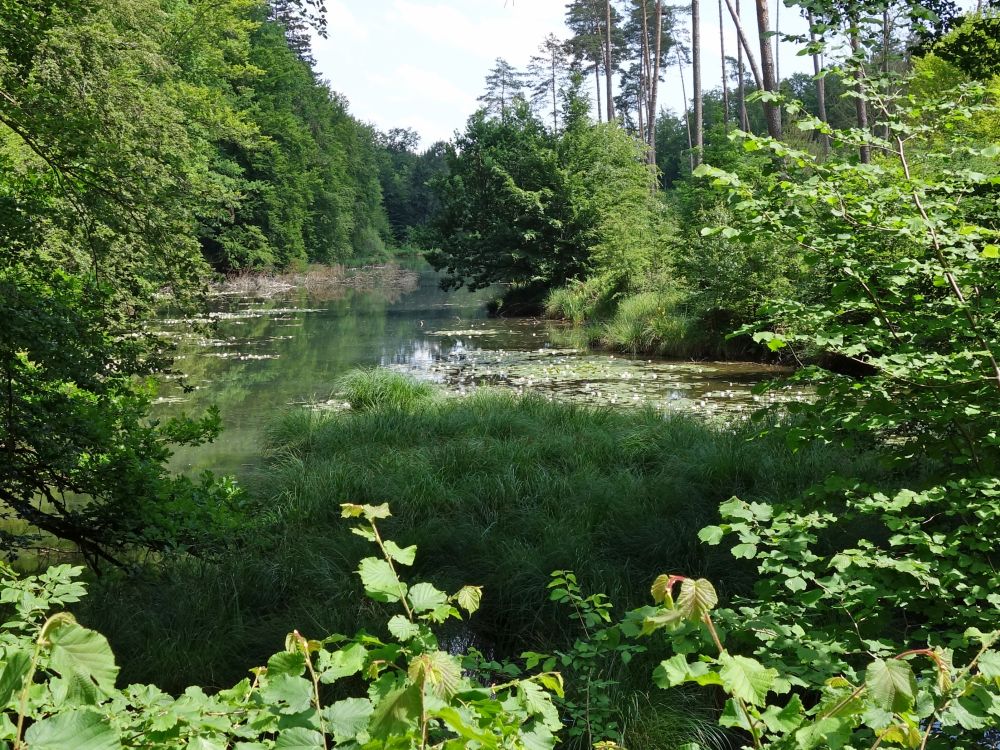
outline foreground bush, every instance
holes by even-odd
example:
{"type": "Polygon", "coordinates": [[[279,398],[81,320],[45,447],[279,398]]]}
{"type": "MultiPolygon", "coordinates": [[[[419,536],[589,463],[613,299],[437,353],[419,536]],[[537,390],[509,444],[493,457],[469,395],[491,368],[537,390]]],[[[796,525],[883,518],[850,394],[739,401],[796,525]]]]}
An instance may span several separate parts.
{"type": "MultiPolygon", "coordinates": [[[[645,650],[635,640],[663,630],[678,653],[659,664],[652,677],[663,688],[685,683],[716,687],[727,699],[719,723],[735,729],[743,747],[803,750],[825,747],[852,750],[883,745],[917,748],[972,748],[1000,718],[1000,653],[991,650],[1000,632],[970,631],[969,639],[979,644],[970,661],[956,668],[950,651],[920,648],[870,661],[862,678],[849,673],[816,685],[788,675],[779,667],[728,651],[712,616],[719,597],[708,580],[661,574],[650,589],[657,606],[631,611],[622,623],[613,625],[603,596],[583,597],[572,572],[555,573],[551,598],[571,605],[584,631],[571,651],[553,656],[526,652],[529,674],[513,664],[487,664],[477,652],[462,656],[442,647],[434,631],[447,621],[477,612],[483,593],[479,586],[464,586],[451,596],[426,582],[410,583],[399,573],[415,563],[416,546],[402,547],[383,536],[379,523],[390,516],[388,506],[343,504],[340,516],[360,521],[351,531],[377,548],[379,555],[362,559],[357,571],[368,599],[393,605],[396,611],[385,625],[391,639],[365,634],[310,640],[295,630],[286,637],[284,648],[232,688],[212,694],[191,686],[178,699],[146,684],[117,689],[118,668],[106,638],[53,608],[79,600],[84,590],[74,579],[80,570],[58,565],[41,576],[17,580],[7,568],[1,598],[15,609],[1,634],[0,703],[5,713],[0,738],[16,750],[114,750],[118,748],[240,748],[244,750],[297,750],[475,749],[550,750],[561,732],[607,750],[621,747],[622,730],[608,719],[607,691],[615,682],[597,679],[610,654],[622,660],[645,650]],[[574,696],[566,692],[557,664],[584,685],[574,696]],[[912,664],[916,659],[928,666],[919,672],[912,664]],[[703,654],[693,662],[685,655],[693,651],[703,654]]],[[[682,750],[700,750],[707,745],[685,741],[682,750]]]]}

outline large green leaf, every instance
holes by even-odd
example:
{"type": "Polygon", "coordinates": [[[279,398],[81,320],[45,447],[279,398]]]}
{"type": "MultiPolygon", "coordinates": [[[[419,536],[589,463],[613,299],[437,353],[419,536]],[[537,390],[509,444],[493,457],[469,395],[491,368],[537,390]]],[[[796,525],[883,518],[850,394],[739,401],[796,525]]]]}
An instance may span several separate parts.
{"type": "Polygon", "coordinates": [[[405,736],[419,731],[419,725],[423,702],[420,687],[416,685],[392,690],[385,695],[375,708],[371,720],[369,732],[374,739],[385,740],[394,736],[405,736]]]}
{"type": "Polygon", "coordinates": [[[422,612],[432,610],[447,604],[447,595],[428,583],[417,583],[410,590],[408,597],[410,603],[415,612],[422,612]]]}
{"type": "Polygon", "coordinates": [[[457,658],[441,651],[423,653],[412,660],[409,667],[409,676],[414,682],[421,684],[442,699],[450,699],[459,689],[461,682],[461,667],[457,658]]]}
{"type": "Polygon", "coordinates": [[[455,599],[458,605],[463,609],[467,611],[470,615],[476,612],[480,607],[482,595],[482,587],[478,586],[465,586],[457,592],[455,599]]]}
{"type": "Polygon", "coordinates": [[[317,731],[300,727],[295,727],[281,731],[275,745],[275,750],[324,750],[323,735],[317,731]]]}
{"type": "Polygon", "coordinates": [[[718,604],[718,597],[713,585],[707,579],[684,579],[681,583],[680,591],[677,598],[676,607],[687,620],[700,620],[718,604]]]}
{"type": "Polygon", "coordinates": [[[333,734],[336,741],[340,743],[352,740],[360,733],[366,730],[374,709],[369,699],[357,698],[349,698],[334,703],[323,710],[323,717],[329,729],[333,734]]]}
{"type": "Polygon", "coordinates": [[[388,561],[375,558],[366,558],[361,561],[358,571],[367,595],[376,601],[393,602],[401,600],[406,594],[406,585],[399,581],[388,561]]]}
{"type": "Polygon", "coordinates": [[[65,678],[76,676],[92,679],[103,692],[108,693],[113,691],[118,672],[113,653],[107,640],[102,634],[79,625],[69,614],[60,614],[50,619],[44,629],[42,637],[46,639],[49,645],[49,666],[65,678]]]}
{"type": "Polygon", "coordinates": [[[4,661],[0,667],[0,706],[6,705],[14,693],[20,691],[25,677],[30,669],[31,655],[26,651],[15,648],[8,648],[4,656],[4,661]]]}
{"type": "Polygon", "coordinates": [[[363,645],[356,643],[335,652],[321,652],[318,661],[320,673],[320,680],[324,683],[331,683],[339,679],[356,674],[363,668],[368,651],[363,645]]]}
{"type": "Polygon", "coordinates": [[[26,730],[25,739],[31,750],[120,750],[121,746],[118,734],[104,718],[94,711],[87,709],[63,712],[35,723],[26,730]]]}
{"type": "Polygon", "coordinates": [[[738,655],[734,656],[724,652],[717,658],[721,666],[719,673],[726,691],[750,704],[761,706],[766,703],[766,695],[772,688],[778,675],[777,669],[766,668],[759,662],[754,659],[738,655]]]}
{"type": "Polygon", "coordinates": [[[287,704],[281,709],[281,713],[299,713],[309,708],[312,700],[313,687],[307,679],[289,674],[279,674],[276,678],[268,679],[261,691],[261,697],[269,703],[280,703],[287,704]]]}
{"type": "Polygon", "coordinates": [[[914,704],[917,687],[913,671],[907,662],[895,659],[889,660],[877,659],[867,668],[865,682],[872,701],[881,708],[892,713],[901,713],[910,710],[914,704]]]}
{"type": "Polygon", "coordinates": [[[386,540],[383,545],[386,552],[395,562],[408,566],[412,565],[415,559],[417,547],[414,545],[404,548],[399,547],[396,543],[390,540],[386,540]]]}
{"type": "Polygon", "coordinates": [[[267,666],[267,673],[270,678],[275,678],[282,674],[289,674],[293,676],[301,676],[304,672],[306,663],[304,654],[300,652],[294,652],[286,651],[274,654],[268,661],[267,666]]]}

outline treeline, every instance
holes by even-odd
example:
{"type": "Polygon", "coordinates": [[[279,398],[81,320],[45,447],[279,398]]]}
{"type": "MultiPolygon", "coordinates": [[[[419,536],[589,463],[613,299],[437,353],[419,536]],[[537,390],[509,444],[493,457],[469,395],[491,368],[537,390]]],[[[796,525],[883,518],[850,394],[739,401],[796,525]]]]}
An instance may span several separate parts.
{"type": "Polygon", "coordinates": [[[438,184],[443,207],[435,223],[433,263],[449,272],[452,285],[509,282],[507,310],[541,310],[588,326],[590,341],[623,350],[684,357],[771,356],[748,337],[730,335],[759,318],[765,304],[796,289],[819,293],[799,247],[726,233],[702,236],[703,226],[730,224],[734,204],[695,173],[701,163],[732,171],[751,184],[775,168],[771,159],[736,134],[764,135],[825,158],[842,157],[877,164],[882,154],[870,142],[886,135],[892,110],[880,105],[901,95],[995,75],[995,16],[974,14],[967,19],[949,2],[810,2],[788,7],[808,20],[807,36],[781,37],[764,1],[754,4],[757,27],[743,21],[735,3],[717,4],[722,28],[736,26],[741,44],[729,54],[718,38],[702,40],[699,2],[680,8],[649,0],[576,0],[567,6],[568,40],[547,36],[526,70],[518,70],[501,58],[487,77],[481,109],[451,151],[451,181],[438,184]],[[631,176],[623,183],[609,173],[574,192],[561,187],[568,174],[582,170],[566,160],[575,132],[587,131],[604,146],[592,148],[585,171],[606,169],[624,138],[632,143],[631,165],[647,164],[648,171],[623,169],[631,176]],[[663,109],[660,87],[669,68],[691,73],[692,90],[683,92],[689,106],[677,114],[663,109]],[[778,46],[802,48],[812,59],[815,75],[799,73],[780,79],[778,46]],[[828,129],[866,132],[870,141],[835,155],[828,129]],[[710,50],[722,60],[723,77],[718,86],[704,90],[700,64],[710,50]],[[606,192],[623,197],[609,204],[608,215],[623,219],[610,234],[590,207],[606,192]],[[637,221],[630,195],[644,188],[648,195],[637,221]],[[619,248],[611,263],[604,249],[611,243],[619,248]],[[482,212],[503,218],[494,229],[482,212]]]}
{"type": "MultiPolygon", "coordinates": [[[[147,383],[170,368],[169,343],[153,335],[153,310],[166,301],[184,307],[197,299],[212,271],[267,270],[383,257],[394,236],[381,198],[384,148],[311,67],[309,39],[323,30],[321,5],[295,0],[12,0],[0,6],[0,383],[4,395],[0,409],[0,497],[5,515],[79,546],[91,562],[110,560],[132,543],[157,548],[195,543],[232,496],[232,488],[209,477],[195,482],[170,476],[163,468],[173,443],[199,442],[218,433],[217,415],[160,423],[147,419],[155,389],[147,383]]],[[[0,534],[0,545],[14,548],[34,540],[11,527],[0,534]]]]}

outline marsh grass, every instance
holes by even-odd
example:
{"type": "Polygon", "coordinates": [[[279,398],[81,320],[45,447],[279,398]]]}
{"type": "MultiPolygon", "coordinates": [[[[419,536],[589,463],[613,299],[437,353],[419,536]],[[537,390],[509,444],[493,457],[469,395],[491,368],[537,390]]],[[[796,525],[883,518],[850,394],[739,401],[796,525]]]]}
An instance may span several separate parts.
{"type": "Polygon", "coordinates": [[[729,320],[717,321],[711,312],[693,310],[689,293],[677,288],[652,289],[622,293],[597,277],[552,290],[546,299],[545,312],[548,317],[571,322],[580,337],[589,344],[633,355],[641,354],[680,359],[724,359],[732,357],[761,358],[767,353],[746,336],[731,340],[724,335],[735,327],[729,320]]]}
{"type": "MultiPolygon", "coordinates": [[[[226,550],[165,565],[132,578],[100,581],[80,612],[81,620],[104,631],[122,658],[126,680],[153,682],[174,690],[191,683],[226,687],[242,678],[247,668],[263,662],[293,627],[311,636],[382,626],[384,614],[363,598],[353,570],[370,551],[340,517],[340,503],[390,503],[393,514],[384,533],[402,545],[418,544],[416,577],[452,591],[465,583],[485,586],[483,609],[455,634],[496,656],[515,656],[525,650],[552,650],[577,635],[564,609],[549,601],[546,587],[551,570],[573,569],[587,590],[607,592],[619,611],[647,603],[650,581],[663,571],[713,578],[724,596],[749,588],[753,570],[736,562],[723,548],[700,545],[697,530],[716,521],[718,504],[734,495],[755,501],[796,495],[833,472],[862,478],[879,472],[875,462],[818,445],[791,454],[777,436],[758,436],[743,422],[717,429],[690,417],[637,410],[595,409],[483,389],[466,398],[442,398],[434,389],[385,370],[354,373],[343,384],[354,409],[342,412],[291,411],[271,425],[262,466],[250,488],[245,529],[226,550]]],[[[648,688],[648,669],[638,679],[648,688]]]]}

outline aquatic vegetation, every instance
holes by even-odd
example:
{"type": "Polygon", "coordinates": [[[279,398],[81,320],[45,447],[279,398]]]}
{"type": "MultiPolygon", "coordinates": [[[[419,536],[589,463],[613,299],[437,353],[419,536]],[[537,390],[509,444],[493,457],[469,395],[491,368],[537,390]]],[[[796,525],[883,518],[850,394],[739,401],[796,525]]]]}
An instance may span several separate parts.
{"type": "Polygon", "coordinates": [[[339,502],[392,503],[394,515],[386,530],[402,545],[420,544],[419,574],[447,588],[474,582],[491,592],[466,636],[497,655],[561,647],[572,632],[561,609],[547,598],[550,571],[573,569],[586,589],[606,592],[617,608],[644,603],[651,578],[666,566],[712,575],[726,591],[742,590],[749,584],[748,571],[724,551],[699,544],[697,530],[719,521],[718,505],[735,494],[759,501],[794,495],[836,470],[865,478],[881,471],[870,458],[816,444],[792,454],[779,436],[760,436],[743,420],[716,428],[690,416],[644,409],[595,408],[497,389],[479,389],[465,398],[437,397],[397,372],[368,373],[350,379],[368,398],[355,409],[321,412],[292,409],[270,426],[265,465],[245,478],[247,529],[233,536],[231,549],[206,558],[169,562],[128,581],[102,581],[79,615],[108,634],[132,681],[170,674],[173,688],[194,682],[223,685],[269,654],[268,648],[292,626],[339,633],[374,624],[379,614],[370,607],[358,608],[352,572],[361,544],[339,518],[339,502]],[[126,622],[111,611],[132,612],[126,622]]]}

